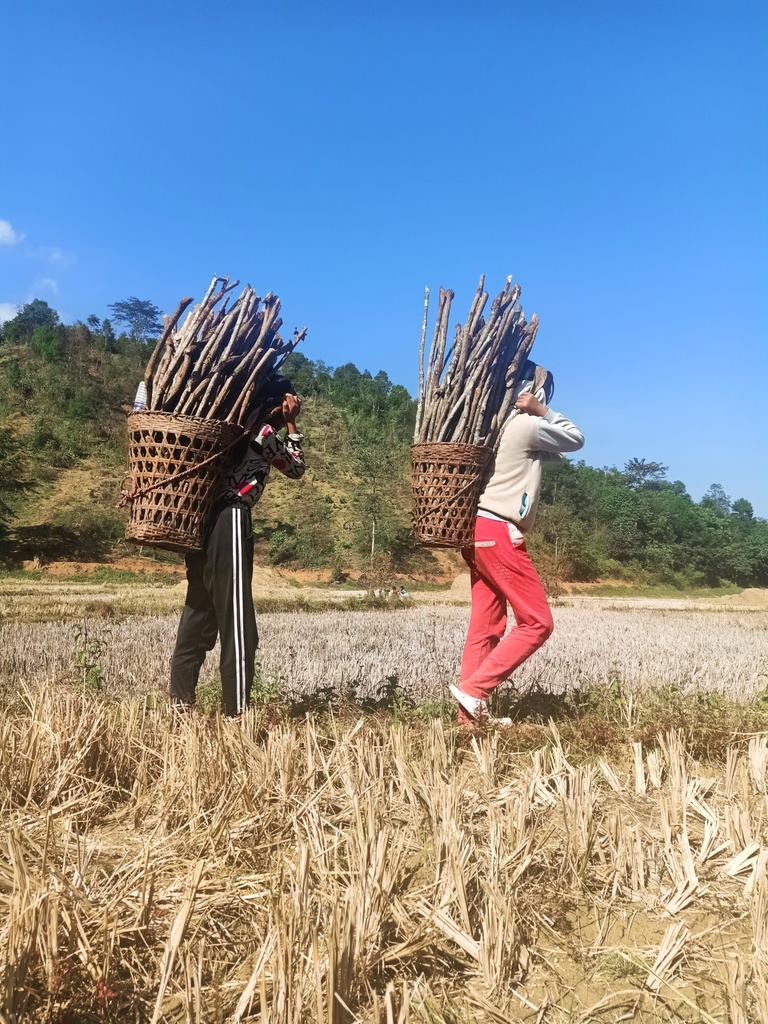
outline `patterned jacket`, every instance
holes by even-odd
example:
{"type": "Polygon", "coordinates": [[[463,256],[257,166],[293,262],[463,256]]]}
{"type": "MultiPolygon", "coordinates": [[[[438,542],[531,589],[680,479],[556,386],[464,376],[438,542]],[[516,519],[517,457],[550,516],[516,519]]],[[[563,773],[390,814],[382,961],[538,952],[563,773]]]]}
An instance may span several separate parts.
{"type": "Polygon", "coordinates": [[[283,442],[271,425],[265,425],[251,438],[245,455],[224,478],[219,499],[225,502],[241,501],[251,507],[258,502],[264,490],[272,467],[277,469],[288,477],[294,479],[300,478],[305,470],[304,452],[301,445],[302,435],[298,434],[288,435],[283,442]]]}

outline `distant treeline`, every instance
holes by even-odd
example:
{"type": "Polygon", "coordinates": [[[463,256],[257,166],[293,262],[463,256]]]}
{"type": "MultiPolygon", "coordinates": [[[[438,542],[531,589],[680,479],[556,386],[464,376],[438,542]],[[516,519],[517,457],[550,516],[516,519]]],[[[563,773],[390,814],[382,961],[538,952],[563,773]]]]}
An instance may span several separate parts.
{"type": "Polygon", "coordinates": [[[650,582],[666,582],[677,586],[714,585],[728,581],[744,586],[768,586],[768,521],[755,517],[751,503],[742,497],[732,501],[719,484],[713,484],[699,503],[692,500],[681,481],[668,482],[664,465],[633,458],[622,469],[595,469],[582,462],[548,463],[545,468],[541,510],[533,548],[543,553],[554,573],[567,579],[584,580],[611,577],[650,582]]]}
{"type": "Polygon", "coordinates": [[[313,361],[296,351],[286,361],[285,370],[299,393],[304,396],[316,396],[329,402],[341,410],[349,425],[365,435],[376,434],[386,437],[397,443],[409,443],[414,428],[416,404],[404,386],[393,384],[385,372],[380,370],[374,377],[367,371],[360,371],[352,362],[333,369],[321,361],[313,361]]]}
{"type": "MultiPolygon", "coordinates": [[[[124,413],[145,363],[160,321],[158,307],[134,297],[109,307],[126,330],[117,334],[110,320],[92,316],[85,321],[65,326],[50,305],[35,299],[3,326],[0,336],[0,557],[10,562],[37,552],[46,557],[106,557],[121,542],[122,518],[115,508],[115,492],[125,461],[124,413]],[[68,470],[86,467],[93,485],[46,504],[68,470]]],[[[384,371],[373,375],[350,363],[334,368],[296,352],[285,367],[299,393],[307,399],[305,424],[311,473],[291,501],[276,505],[278,524],[257,518],[257,531],[273,559],[287,564],[344,568],[367,566],[404,574],[424,565],[424,556],[409,539],[409,450],[416,404],[404,387],[392,383],[384,371]]],[[[694,502],[681,481],[670,482],[662,463],[633,458],[621,468],[596,469],[578,461],[546,463],[541,508],[531,546],[546,575],[554,579],[589,580],[612,577],[685,586],[731,582],[744,586],[768,586],[768,521],[756,517],[747,498],[732,499],[715,483],[700,502],[694,502]]]]}

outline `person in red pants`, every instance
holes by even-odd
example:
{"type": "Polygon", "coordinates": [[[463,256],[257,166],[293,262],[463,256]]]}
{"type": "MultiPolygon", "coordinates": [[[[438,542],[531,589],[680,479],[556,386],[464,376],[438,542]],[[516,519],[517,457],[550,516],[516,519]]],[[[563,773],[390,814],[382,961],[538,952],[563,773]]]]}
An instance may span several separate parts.
{"type": "Polygon", "coordinates": [[[471,613],[458,686],[450,685],[450,692],[459,704],[459,721],[463,724],[490,722],[510,725],[510,719],[491,719],[487,699],[553,632],[553,619],[542,582],[526,549],[525,535],[534,522],[538,505],[543,459],[560,457],[583,447],[584,435],[571,421],[547,407],[554,389],[552,374],[529,361],[513,413],[502,434],[493,469],[479,502],[473,547],[462,550],[471,573],[471,613]],[[508,605],[514,614],[515,626],[506,633],[508,605]]]}

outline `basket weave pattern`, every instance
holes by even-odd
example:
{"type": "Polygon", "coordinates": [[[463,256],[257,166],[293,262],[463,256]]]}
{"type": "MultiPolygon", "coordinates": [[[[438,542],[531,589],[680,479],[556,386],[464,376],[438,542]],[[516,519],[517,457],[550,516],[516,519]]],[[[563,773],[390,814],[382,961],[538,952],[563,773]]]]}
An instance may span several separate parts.
{"type": "Polygon", "coordinates": [[[214,503],[227,461],[225,452],[244,435],[242,429],[231,423],[188,416],[180,416],[157,412],[135,412],[128,417],[129,441],[129,470],[135,493],[131,501],[130,518],[126,528],[126,539],[136,543],[182,552],[202,551],[208,515],[214,503]]]}
{"type": "Polygon", "coordinates": [[[485,473],[492,455],[492,449],[486,446],[458,443],[422,443],[412,445],[411,450],[414,509],[414,534],[421,543],[434,547],[462,548],[473,543],[477,504],[485,479],[485,473]]]}

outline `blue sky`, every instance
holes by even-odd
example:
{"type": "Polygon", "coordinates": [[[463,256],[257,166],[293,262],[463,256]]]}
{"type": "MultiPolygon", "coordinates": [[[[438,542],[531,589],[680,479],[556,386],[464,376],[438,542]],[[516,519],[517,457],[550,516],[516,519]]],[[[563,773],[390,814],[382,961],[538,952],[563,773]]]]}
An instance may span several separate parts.
{"type": "Polygon", "coordinates": [[[106,313],[107,303],[135,294],[171,309],[183,294],[200,294],[212,273],[228,273],[282,296],[286,326],[309,325],[306,354],[337,365],[349,360],[414,388],[423,287],[452,286],[463,314],[481,271],[496,290],[510,272],[522,283],[524,307],[542,318],[535,356],[556,372],[556,406],[571,415],[587,433],[586,460],[599,467],[637,456],[665,462],[696,498],[715,480],[768,516],[768,327],[766,172],[766,6],[758,3],[327,3],[61,2],[3,5],[0,194],[0,311],[39,295],[70,319],[106,313]]]}

